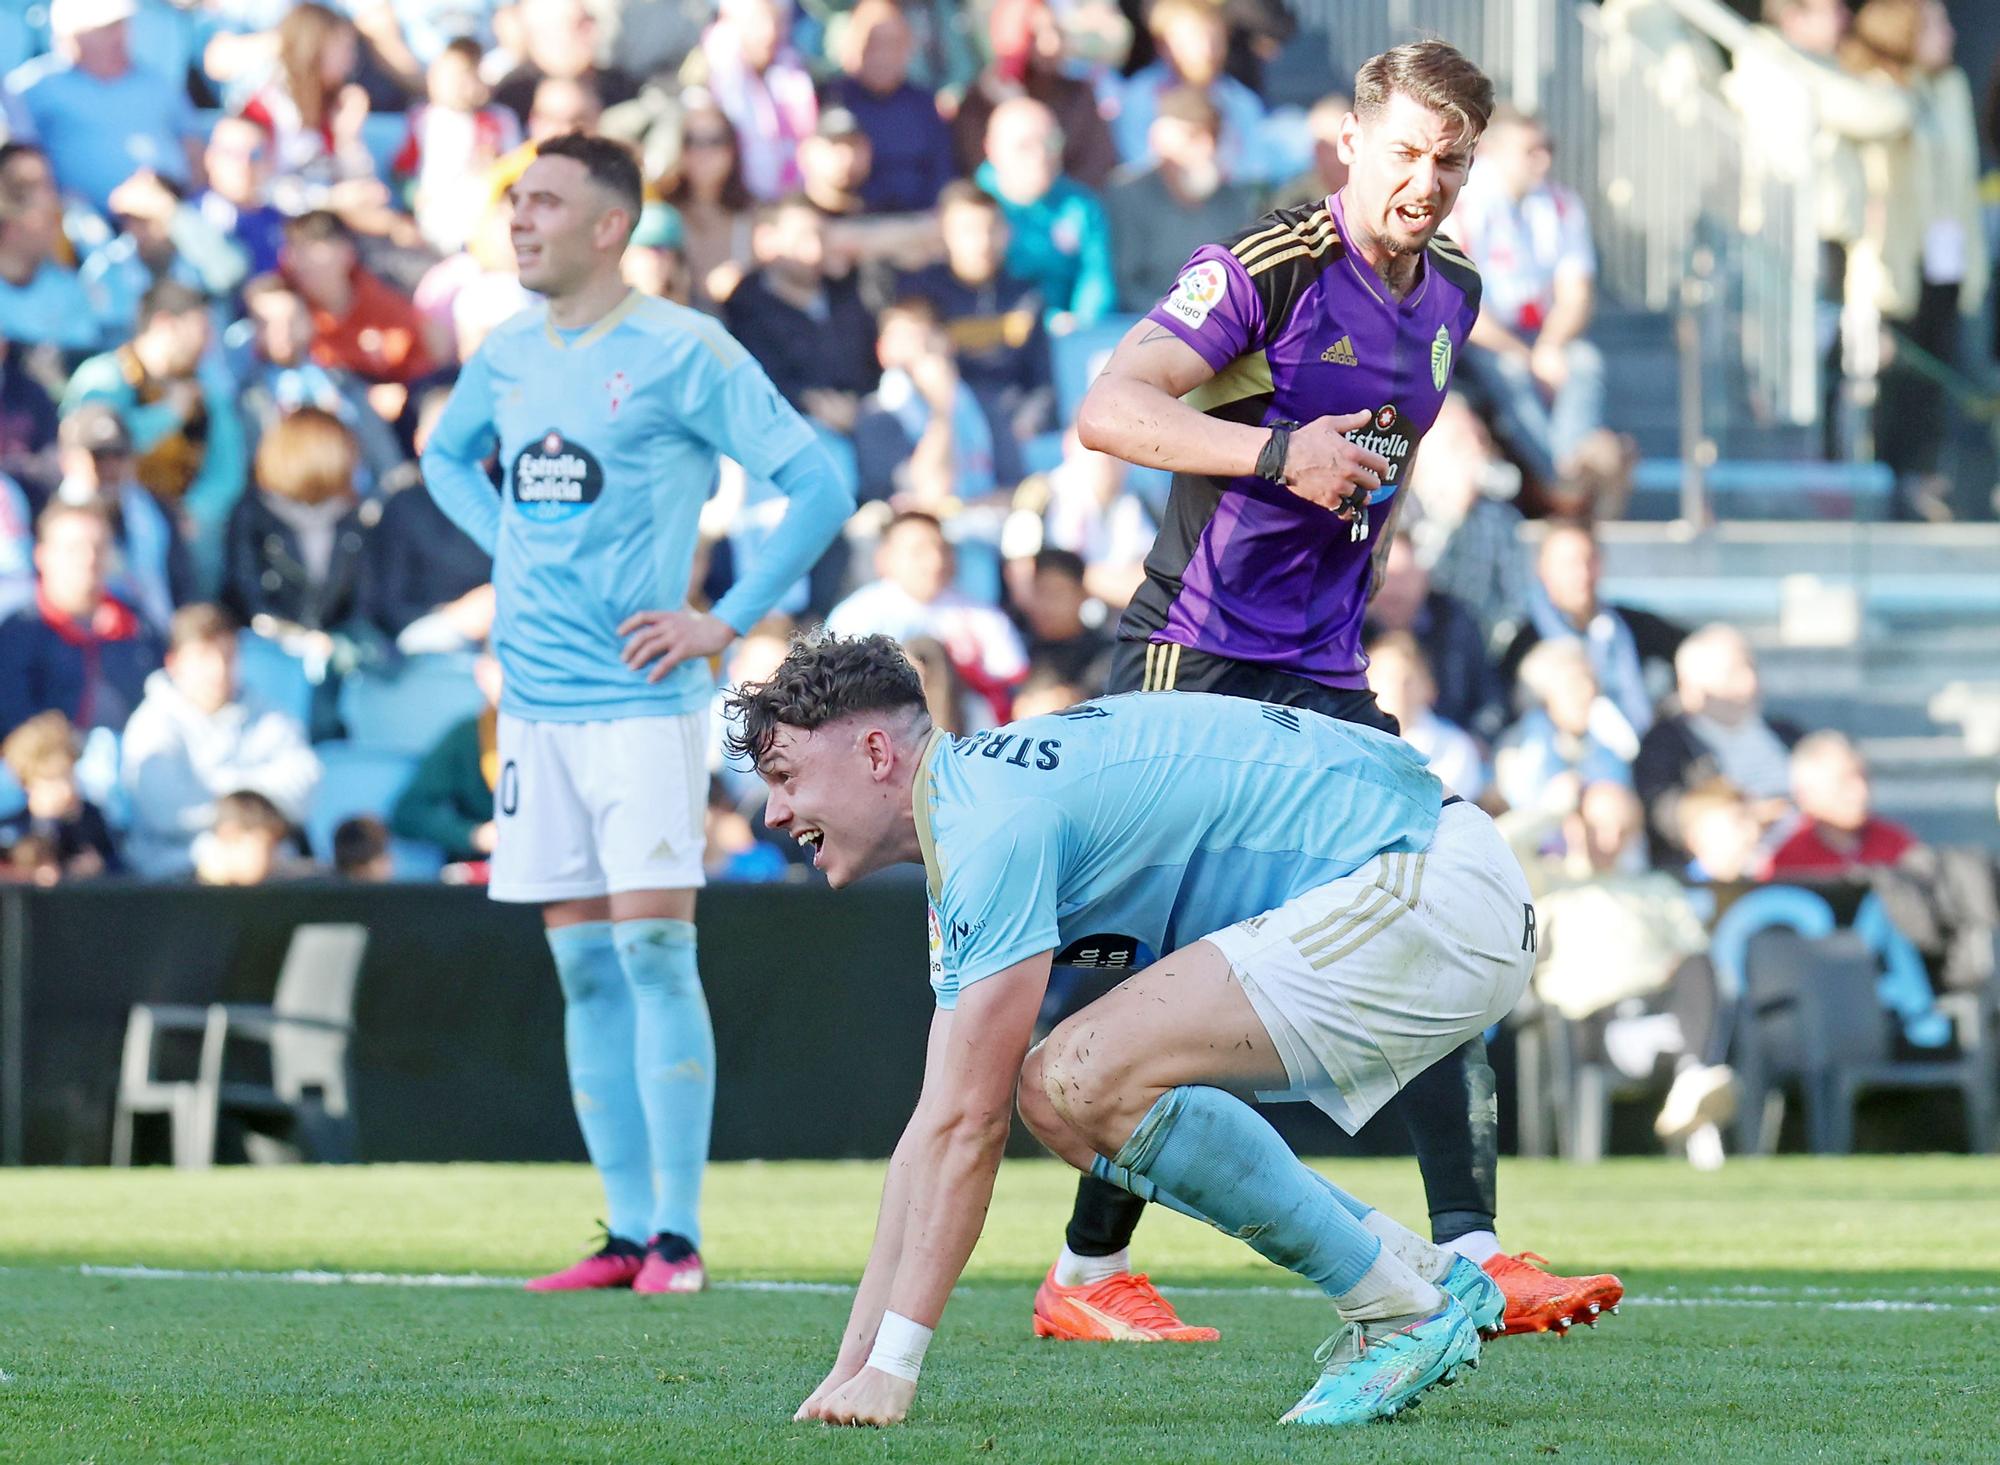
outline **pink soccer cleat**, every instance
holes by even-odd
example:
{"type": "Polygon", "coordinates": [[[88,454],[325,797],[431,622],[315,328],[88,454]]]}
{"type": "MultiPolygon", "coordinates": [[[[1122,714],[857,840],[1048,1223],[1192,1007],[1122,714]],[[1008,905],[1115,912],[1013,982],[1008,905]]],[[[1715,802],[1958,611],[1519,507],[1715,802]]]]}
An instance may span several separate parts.
{"type": "Polygon", "coordinates": [[[604,1246],[598,1251],[559,1271],[526,1281],[526,1290],[537,1292],[558,1292],[623,1288],[631,1287],[642,1271],[648,1253],[634,1242],[607,1235],[604,1246]]]}
{"type": "Polygon", "coordinates": [[[643,1263],[632,1285],[632,1290],[639,1294],[695,1293],[705,1289],[707,1278],[704,1264],[698,1252],[682,1237],[664,1234],[653,1237],[645,1251],[643,1263]]]}

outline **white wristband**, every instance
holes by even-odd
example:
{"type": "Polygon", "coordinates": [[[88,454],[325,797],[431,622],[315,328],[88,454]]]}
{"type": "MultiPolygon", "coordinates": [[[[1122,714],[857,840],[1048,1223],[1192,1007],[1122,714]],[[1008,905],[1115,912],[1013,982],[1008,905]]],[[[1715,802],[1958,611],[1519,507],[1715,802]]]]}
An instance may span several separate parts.
{"type": "Polygon", "coordinates": [[[934,1330],[893,1311],[885,1311],[866,1366],[913,1383],[918,1380],[923,1360],[934,1330]]]}

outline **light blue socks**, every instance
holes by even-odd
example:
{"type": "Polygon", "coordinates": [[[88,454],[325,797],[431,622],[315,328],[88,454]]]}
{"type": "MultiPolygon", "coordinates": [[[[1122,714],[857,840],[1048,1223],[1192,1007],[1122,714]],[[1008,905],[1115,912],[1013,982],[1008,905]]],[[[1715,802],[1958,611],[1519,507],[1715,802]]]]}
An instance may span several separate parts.
{"type": "Polygon", "coordinates": [[[1095,1161],[1093,1173],[1140,1196],[1192,1215],[1243,1241],[1271,1261],[1306,1278],[1336,1299],[1353,1290],[1375,1263],[1383,1242],[1360,1222],[1371,1211],[1299,1161],[1275,1130],[1247,1104],[1218,1088],[1185,1086],[1168,1091],[1151,1109],[1115,1157],[1095,1161]]]}
{"type": "Polygon", "coordinates": [[[585,922],[546,931],[565,1001],[565,1046],[573,1104],[591,1161],[599,1173],[605,1189],[608,1228],[613,1236],[642,1245],[650,1234],[653,1194],[646,1120],[635,1078],[635,1015],[632,997],[609,922],[585,922]]]}
{"type": "Polygon", "coordinates": [[[638,1105],[642,1108],[650,1174],[647,1212],[652,1220],[647,1234],[675,1233],[698,1248],[700,1192],[709,1149],[715,1090],[715,1049],[711,1024],[697,969],[695,925],[686,921],[651,919],[615,923],[616,958],[630,984],[634,1014],[633,1047],[638,1105]]]}

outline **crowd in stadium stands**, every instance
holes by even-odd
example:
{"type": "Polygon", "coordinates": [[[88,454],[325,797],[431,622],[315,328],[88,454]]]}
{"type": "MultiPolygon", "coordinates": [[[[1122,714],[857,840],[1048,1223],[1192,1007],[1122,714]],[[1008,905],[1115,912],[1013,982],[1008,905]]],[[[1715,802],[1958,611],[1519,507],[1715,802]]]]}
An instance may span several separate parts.
{"type": "MultiPolygon", "coordinates": [[[[43,881],[122,871],[232,883],[331,867],[363,877],[422,868],[477,880],[493,843],[493,603],[488,564],[423,491],[414,461],[459,362],[527,298],[512,273],[504,193],[540,138],[585,126],[631,141],[653,189],[627,261],[634,285],[719,316],[831,445],[863,502],[837,549],[718,670],[724,683],[763,674],[796,626],[896,635],[926,670],[939,723],[965,731],[1100,690],[1117,613],[1138,583],[1163,485],[1081,446],[1065,422],[1091,359],[1158,298],[1193,247],[1344,181],[1333,140],[1346,100],[1272,106],[1263,86],[1293,27],[1273,1],[864,0],[792,10],[783,0],[474,0],[462,5],[53,0],[40,27],[0,11],[6,130],[0,153],[0,438],[0,835],[15,877],[43,881]],[[346,821],[313,818],[342,780],[332,753],[368,740],[345,720],[345,683],[395,680],[427,658],[478,684],[427,754],[401,748],[408,776],[346,821]]],[[[1501,111],[1450,228],[1483,271],[1486,305],[1465,374],[1418,459],[1372,621],[1375,693],[1458,789],[1511,816],[1550,889],[1598,873],[1666,903],[1647,871],[1731,879],[1895,861],[1911,838],[1869,813],[1867,775],[1850,744],[1765,719],[1749,645],[1725,627],[1683,630],[1600,598],[1592,520],[1620,512],[1630,448],[1605,428],[1602,361],[1588,341],[1595,269],[1585,200],[1552,181],[1550,135],[1534,117],[1501,111]],[[1532,559],[1517,533],[1525,514],[1552,521],[1532,559]]],[[[1953,159],[1972,157],[1970,96],[1929,6],[1869,0],[1850,32],[1817,0],[1774,0],[1758,49],[1737,58],[1742,106],[1778,108],[1759,66],[1814,95],[1806,141],[1828,156],[1829,299],[1860,289],[1937,351],[1986,282],[1985,249],[1953,159]],[[1865,206],[1881,188],[1931,190],[1885,210],[1865,206]]],[[[757,786],[717,743],[709,868],[716,879],[805,878],[757,826],[757,786]]],[[[780,502],[732,466],[708,493],[705,596],[718,595],[780,502]]],[[[1941,436],[1911,413],[1910,473],[1941,436]]]]}

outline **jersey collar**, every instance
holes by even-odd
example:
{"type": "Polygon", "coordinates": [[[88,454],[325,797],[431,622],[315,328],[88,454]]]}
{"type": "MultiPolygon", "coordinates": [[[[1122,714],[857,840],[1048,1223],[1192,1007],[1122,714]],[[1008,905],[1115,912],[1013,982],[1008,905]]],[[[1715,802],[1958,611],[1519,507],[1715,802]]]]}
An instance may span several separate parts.
{"type": "Polygon", "coordinates": [[[926,873],[927,884],[932,903],[936,902],[941,892],[943,872],[933,833],[932,808],[935,797],[932,781],[933,764],[941,750],[949,746],[950,737],[943,729],[934,729],[920,754],[912,786],[912,810],[916,833],[926,873]]]}
{"type": "Polygon", "coordinates": [[[645,298],[638,290],[634,289],[573,341],[566,341],[545,314],[544,321],[545,334],[550,345],[559,350],[581,349],[593,344],[607,334],[636,309],[640,301],[645,298]]]}

